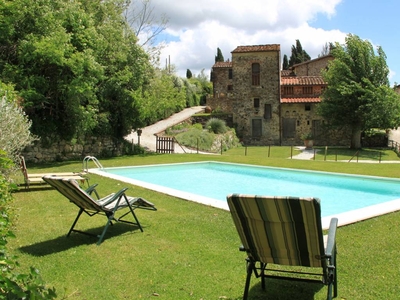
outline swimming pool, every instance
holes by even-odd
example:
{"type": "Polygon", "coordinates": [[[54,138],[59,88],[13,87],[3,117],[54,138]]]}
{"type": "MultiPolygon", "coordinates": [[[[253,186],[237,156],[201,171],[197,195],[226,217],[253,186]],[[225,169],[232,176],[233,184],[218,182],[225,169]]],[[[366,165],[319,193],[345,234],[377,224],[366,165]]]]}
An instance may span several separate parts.
{"type": "Polygon", "coordinates": [[[209,162],[201,162],[113,168],[97,169],[91,169],[90,172],[123,181],[177,197],[197,202],[228,210],[225,196],[231,193],[308,197],[316,197],[321,199],[323,226],[334,216],[339,217],[339,224],[343,225],[400,209],[400,180],[368,176],[363,176],[267,167],[207,161],[209,162]]]}

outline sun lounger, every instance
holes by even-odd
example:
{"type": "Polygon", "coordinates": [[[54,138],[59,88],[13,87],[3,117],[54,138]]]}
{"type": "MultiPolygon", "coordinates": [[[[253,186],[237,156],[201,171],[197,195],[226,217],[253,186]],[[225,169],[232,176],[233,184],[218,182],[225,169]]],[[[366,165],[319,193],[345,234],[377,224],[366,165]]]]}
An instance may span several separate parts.
{"type": "Polygon", "coordinates": [[[23,156],[20,156],[20,167],[24,177],[25,187],[29,188],[31,184],[44,184],[46,183],[43,179],[44,176],[54,176],[71,178],[79,181],[88,183],[89,178],[85,172],[60,172],[38,173],[28,173],[25,160],[23,156]]]}
{"type": "Polygon", "coordinates": [[[228,203],[233,220],[243,245],[240,250],[247,252],[247,275],[243,299],[247,299],[252,272],[257,278],[261,276],[261,286],[265,290],[265,278],[269,277],[293,280],[318,281],[328,286],[327,299],[332,299],[332,288],[333,290],[333,298],[337,296],[336,240],[337,218],[332,218],[328,234],[324,239],[321,222],[320,204],[317,198],[277,197],[233,194],[227,197],[228,203]],[[287,266],[280,268],[275,266],[287,266]]]}
{"type": "Polygon", "coordinates": [[[94,188],[98,185],[93,185],[86,190],[83,190],[76,181],[77,180],[51,176],[44,176],[43,179],[45,181],[56,189],[69,200],[74,204],[79,207],[79,212],[70,229],[67,235],[68,237],[72,232],[76,232],[91,235],[89,233],[74,229],[82,213],[86,213],[90,217],[97,215],[102,215],[106,216],[107,220],[106,224],[101,234],[95,236],[99,237],[97,244],[100,245],[109,226],[113,221],[126,223],[137,226],[143,233],[143,229],[134,211],[136,209],[157,210],[154,205],[154,204],[140,197],[131,197],[126,195],[127,188],[123,188],[117,192],[97,200],[90,195],[94,193],[98,196],[98,192],[94,188]],[[127,209],[127,211],[117,218],[116,216],[116,212],[123,209],[127,209]],[[130,221],[123,218],[129,215],[132,215],[134,221],[130,221]]]}

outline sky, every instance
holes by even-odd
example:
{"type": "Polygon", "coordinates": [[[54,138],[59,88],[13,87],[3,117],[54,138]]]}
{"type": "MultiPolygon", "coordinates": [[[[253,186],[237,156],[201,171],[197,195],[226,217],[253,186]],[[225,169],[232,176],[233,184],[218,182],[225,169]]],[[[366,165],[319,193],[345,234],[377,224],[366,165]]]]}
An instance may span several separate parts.
{"type": "Polygon", "coordinates": [[[390,71],[389,79],[392,87],[395,83],[400,84],[400,40],[398,28],[400,17],[400,0],[394,0],[287,0],[150,0],[154,16],[165,15],[168,19],[167,28],[157,38],[157,42],[164,44],[160,57],[160,66],[165,67],[168,61],[173,65],[177,74],[185,78],[187,68],[196,76],[203,70],[208,77],[211,68],[214,63],[218,47],[222,52],[225,60],[231,59],[231,53],[238,45],[281,44],[281,59],[285,54],[290,58],[291,48],[299,39],[303,48],[312,58],[317,58],[326,43],[333,42],[344,43],[346,35],[350,33],[356,35],[365,40],[369,40],[375,47],[381,46],[387,57],[386,61],[390,71]]]}

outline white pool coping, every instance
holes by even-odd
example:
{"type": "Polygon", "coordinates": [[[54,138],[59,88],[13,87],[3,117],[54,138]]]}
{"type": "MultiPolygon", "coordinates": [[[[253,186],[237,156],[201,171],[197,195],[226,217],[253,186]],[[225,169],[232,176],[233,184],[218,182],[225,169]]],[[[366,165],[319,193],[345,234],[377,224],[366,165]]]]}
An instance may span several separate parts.
{"type": "MultiPolygon", "coordinates": [[[[171,196],[205,205],[229,211],[229,208],[227,202],[199,195],[178,190],[134,179],[127,178],[123,176],[108,173],[100,169],[88,169],[89,173],[95,174],[142,187],[171,196]]],[[[329,228],[330,221],[333,217],[338,218],[338,226],[343,226],[379,216],[400,210],[400,199],[396,199],[394,200],[346,212],[323,217],[322,218],[322,226],[324,230],[329,228]]]]}

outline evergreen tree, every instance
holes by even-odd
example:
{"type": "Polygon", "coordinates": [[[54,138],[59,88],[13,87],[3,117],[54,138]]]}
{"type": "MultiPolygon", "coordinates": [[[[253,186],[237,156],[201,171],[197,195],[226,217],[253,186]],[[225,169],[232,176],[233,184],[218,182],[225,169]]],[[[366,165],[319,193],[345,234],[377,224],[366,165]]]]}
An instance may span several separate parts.
{"type": "Polygon", "coordinates": [[[292,45],[291,52],[291,56],[289,60],[289,67],[293,66],[293,65],[307,61],[311,59],[311,58],[308,53],[304,50],[303,49],[301,44],[299,40],[296,40],[296,46],[292,45]]]}
{"type": "Polygon", "coordinates": [[[282,69],[284,70],[288,70],[289,68],[289,64],[287,55],[285,54],[283,58],[283,64],[282,69]]]}
{"type": "Polygon", "coordinates": [[[186,78],[188,79],[192,78],[192,73],[190,69],[187,69],[186,74],[186,78]]]}
{"type": "Polygon", "coordinates": [[[215,62],[224,62],[224,58],[222,53],[220,49],[221,48],[217,48],[217,55],[215,57],[215,62]]]}

